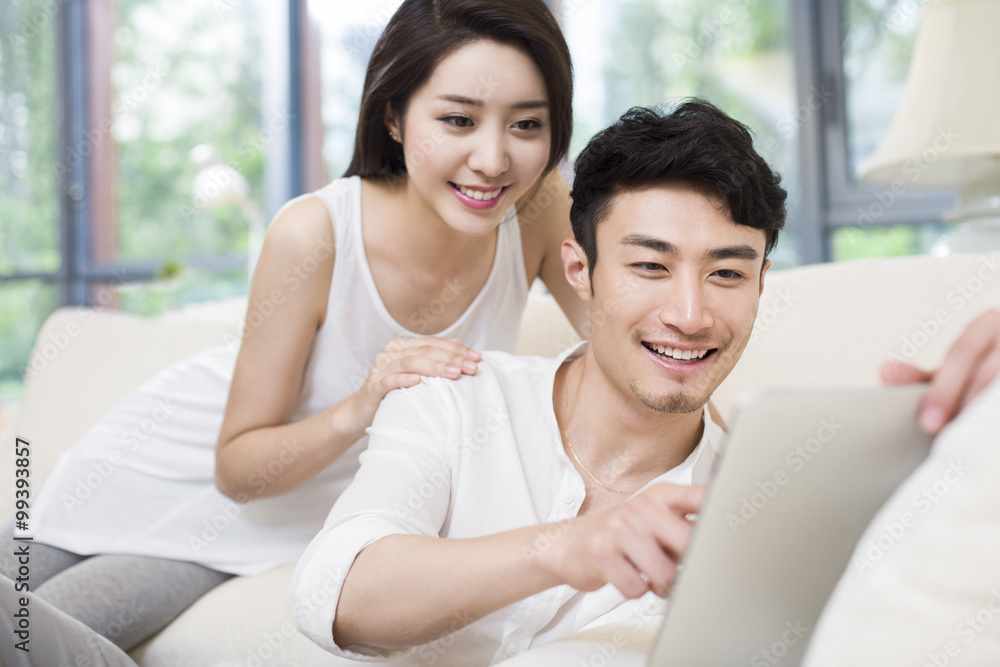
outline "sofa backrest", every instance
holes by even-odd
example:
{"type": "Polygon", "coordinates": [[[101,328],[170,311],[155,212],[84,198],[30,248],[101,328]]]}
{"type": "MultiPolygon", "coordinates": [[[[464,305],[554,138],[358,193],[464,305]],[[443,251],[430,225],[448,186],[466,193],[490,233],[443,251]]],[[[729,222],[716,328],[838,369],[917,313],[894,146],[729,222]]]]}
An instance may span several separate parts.
{"type": "MultiPolygon", "coordinates": [[[[712,398],[727,421],[740,392],[767,387],[859,386],[877,384],[879,364],[894,357],[927,367],[938,365],[949,345],[972,318],[990,307],[1000,308],[1000,256],[963,255],[946,258],[917,257],[824,264],[773,272],[767,276],[754,333],[740,362],[712,398]]],[[[13,479],[11,448],[15,435],[30,440],[32,451],[32,481],[37,487],[54,465],[56,458],[117,399],[172,362],[217,344],[236,344],[246,307],[245,298],[187,307],[152,318],[74,308],[59,309],[46,320],[34,347],[19,413],[4,435],[0,449],[0,479],[13,479]]],[[[517,352],[552,357],[580,340],[551,297],[533,289],[525,315],[517,352]]],[[[14,499],[0,496],[0,517],[10,511],[14,499]]]]}
{"type": "MultiPolygon", "coordinates": [[[[32,487],[36,490],[51,470],[58,456],[82,435],[84,431],[122,396],[173,362],[207,348],[236,341],[246,306],[246,299],[235,299],[171,311],[159,317],[147,318],[117,312],[78,308],[60,308],[47,318],[35,342],[26,373],[24,391],[14,420],[5,428],[0,449],[0,479],[14,480],[12,448],[15,436],[25,438],[30,442],[32,487]]],[[[13,508],[13,494],[4,494],[0,499],[0,518],[13,508]]]]}
{"type": "Polygon", "coordinates": [[[901,360],[929,369],[939,365],[948,349],[972,318],[991,308],[1000,308],[1000,255],[958,255],[942,258],[923,256],[812,265],[773,273],[767,276],[754,331],[740,362],[712,398],[722,413],[728,417],[742,391],[772,387],[827,387],[872,386],[879,383],[879,369],[884,361],[901,360]]]}

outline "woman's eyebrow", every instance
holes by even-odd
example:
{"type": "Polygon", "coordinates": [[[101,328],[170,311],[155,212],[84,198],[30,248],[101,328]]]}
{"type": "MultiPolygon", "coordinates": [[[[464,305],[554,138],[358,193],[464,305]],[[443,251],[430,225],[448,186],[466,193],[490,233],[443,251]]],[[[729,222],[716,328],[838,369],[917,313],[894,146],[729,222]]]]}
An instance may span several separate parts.
{"type": "MultiPolygon", "coordinates": [[[[440,100],[465,105],[480,107],[484,106],[483,100],[457,95],[444,94],[436,97],[440,100]]],[[[544,108],[549,108],[549,101],[542,99],[536,100],[527,100],[513,104],[510,108],[519,109],[544,108]]]]}

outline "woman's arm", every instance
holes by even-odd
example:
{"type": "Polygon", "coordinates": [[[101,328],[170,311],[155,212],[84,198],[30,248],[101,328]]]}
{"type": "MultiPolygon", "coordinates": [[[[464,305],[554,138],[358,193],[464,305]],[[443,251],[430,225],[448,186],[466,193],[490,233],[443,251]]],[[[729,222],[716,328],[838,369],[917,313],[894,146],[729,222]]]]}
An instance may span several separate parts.
{"type": "Polygon", "coordinates": [[[479,354],[456,342],[433,338],[392,341],[378,358],[364,385],[357,393],[305,420],[289,423],[301,389],[304,372],[314,337],[325,318],[335,254],[333,229],[325,205],[313,196],[296,199],[281,210],[269,228],[251,285],[247,318],[216,453],[215,483],[222,493],[241,502],[288,492],[309,480],[344,453],[364,433],[384,395],[392,389],[418,384],[421,375],[457,378],[463,371],[453,372],[466,360],[478,360],[479,354]],[[276,461],[281,463],[279,476],[270,472],[277,468],[276,461]]]}
{"type": "Polygon", "coordinates": [[[339,456],[355,440],[358,432],[346,401],[306,420],[288,424],[299,393],[309,351],[319,326],[324,319],[335,256],[333,229],[323,203],[315,197],[301,197],[285,206],[270,225],[252,281],[246,321],[217,450],[216,463],[216,485],[228,496],[272,496],[297,487],[339,456]],[[284,467],[281,476],[267,474],[267,464],[279,459],[284,467]],[[302,268],[307,257],[319,267],[309,274],[302,268]]]}

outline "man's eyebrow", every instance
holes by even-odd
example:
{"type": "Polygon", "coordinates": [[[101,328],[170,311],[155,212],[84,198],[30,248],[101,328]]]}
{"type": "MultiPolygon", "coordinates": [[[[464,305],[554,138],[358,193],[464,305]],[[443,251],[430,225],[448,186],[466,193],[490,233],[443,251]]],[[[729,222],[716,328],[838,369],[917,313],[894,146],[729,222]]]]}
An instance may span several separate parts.
{"type": "Polygon", "coordinates": [[[667,241],[643,234],[630,234],[622,239],[621,244],[643,247],[665,254],[678,254],[678,250],[675,245],[667,241]]]}
{"type": "Polygon", "coordinates": [[[759,259],[760,255],[756,249],[749,245],[743,244],[712,248],[704,254],[704,258],[710,260],[732,259],[755,260],[759,259]]]}
{"type": "MultiPolygon", "coordinates": [[[[758,251],[750,245],[742,244],[726,246],[710,249],[704,253],[704,259],[709,260],[732,259],[757,260],[760,256],[758,251]]],[[[676,255],[680,254],[678,247],[671,242],[643,234],[630,234],[622,239],[621,244],[647,248],[659,253],[676,255]]]]}
{"type": "MultiPolygon", "coordinates": [[[[483,100],[457,95],[447,95],[438,95],[438,99],[464,105],[479,107],[485,106],[483,100]]],[[[541,98],[537,100],[527,100],[513,104],[511,108],[518,109],[549,108],[549,102],[541,98]]]]}

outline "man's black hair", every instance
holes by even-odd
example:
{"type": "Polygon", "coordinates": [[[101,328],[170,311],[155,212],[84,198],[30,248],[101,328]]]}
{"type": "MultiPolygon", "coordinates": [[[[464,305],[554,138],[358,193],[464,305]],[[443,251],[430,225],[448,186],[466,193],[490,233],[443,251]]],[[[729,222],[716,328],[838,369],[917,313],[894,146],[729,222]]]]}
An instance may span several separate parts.
{"type": "Polygon", "coordinates": [[[614,197],[621,192],[641,189],[656,184],[673,182],[688,183],[716,199],[735,223],[763,230],[766,236],[765,257],[774,249],[786,218],[785,202],[788,194],[780,185],[781,178],[755,150],[749,129],[707,101],[690,98],[665,115],[654,109],[637,107],[630,109],[614,124],[593,137],[576,161],[572,198],[571,219],[575,238],[586,254],[591,277],[597,261],[596,228],[610,214],[614,197]]]}

